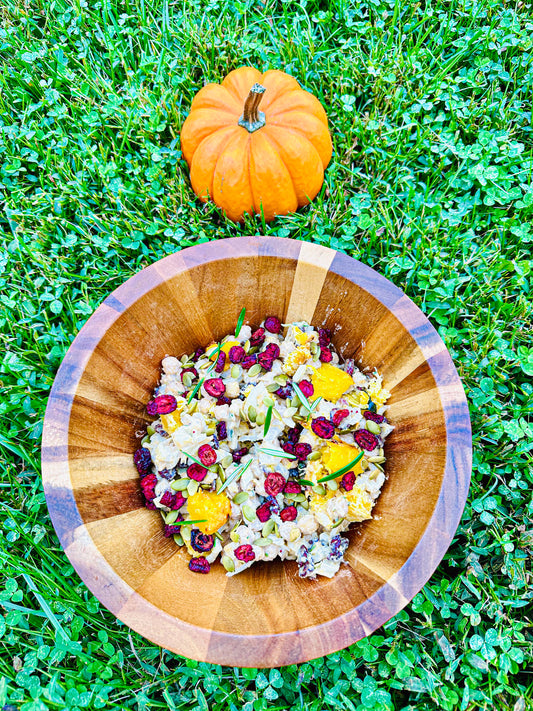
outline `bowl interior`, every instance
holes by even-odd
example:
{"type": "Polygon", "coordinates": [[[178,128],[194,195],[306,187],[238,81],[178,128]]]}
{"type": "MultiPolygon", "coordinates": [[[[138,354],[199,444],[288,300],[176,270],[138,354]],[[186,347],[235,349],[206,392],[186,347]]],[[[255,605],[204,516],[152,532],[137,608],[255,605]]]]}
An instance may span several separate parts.
{"type": "MultiPolygon", "coordinates": [[[[435,362],[448,353],[423,316],[400,291],[381,278],[379,290],[372,283],[372,269],[357,277],[348,270],[355,262],[345,257],[338,269],[331,266],[333,251],[314,252],[307,260],[300,255],[230,254],[207,260],[187,260],[187,250],[144,271],[109,297],[77,339],[79,374],[72,382],[67,444],[69,484],[79,515],[78,527],[65,523],[64,528],[82,529],[119,579],[155,608],[187,624],[225,635],[278,636],[319,626],[338,618],[342,620],[385,586],[392,596],[385,620],[404,605],[415,592],[396,582],[398,573],[419,544],[434,513],[445,474],[447,457],[447,430],[441,387],[434,378],[435,362]],[[188,555],[164,537],[160,513],[145,509],[132,456],[150,420],[144,408],[158,382],[161,359],[170,354],[180,356],[232,331],[244,304],[247,324],[256,325],[267,315],[278,315],[284,322],[302,319],[333,329],[335,346],[344,357],[355,357],[361,367],[377,368],[392,394],[388,416],[395,429],[386,441],[386,480],[370,521],[353,525],[345,564],[333,579],[301,580],[295,562],[260,563],[229,579],[217,564],[207,576],[188,571],[188,555]],[[405,307],[410,319],[401,317],[405,307]]],[[[358,618],[359,631],[354,631],[354,620],[346,618],[347,629],[340,646],[375,629],[371,611],[358,618]]],[[[304,656],[309,659],[330,649],[320,643],[304,656]]],[[[65,548],[78,545],[73,536],[64,542],[65,548]]],[[[87,573],[98,590],[94,570],[87,573]]],[[[178,644],[173,649],[194,657],[178,644]]],[[[58,515],[52,518],[61,537],[58,515]]],[[[46,494],[49,504],[54,495],[51,487],[46,494]]],[[[431,567],[420,584],[434,571],[431,567]]],[[[119,616],[120,602],[113,611],[119,616]]]]}

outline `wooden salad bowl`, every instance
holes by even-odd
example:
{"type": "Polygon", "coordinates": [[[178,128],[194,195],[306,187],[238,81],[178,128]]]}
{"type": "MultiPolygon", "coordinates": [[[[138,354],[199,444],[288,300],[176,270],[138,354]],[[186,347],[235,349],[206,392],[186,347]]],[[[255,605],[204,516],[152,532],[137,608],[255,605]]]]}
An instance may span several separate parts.
{"type": "Polygon", "coordinates": [[[46,410],[42,446],[43,485],[52,522],[68,558],[86,585],[117,618],[156,644],[190,658],[230,666],[273,667],[306,661],[339,650],[370,634],[404,607],[430,578],[451,542],[465,505],[471,473],[471,426],[463,387],[447,349],[428,319],[402,291],[369,267],[339,252],[310,243],[280,238],[242,237],[200,244],[167,257],[142,270],[108,296],[83,327],[67,353],[56,376],[46,410]],[[387,478],[370,520],[352,526],[346,563],[333,578],[299,579],[296,562],[260,563],[229,579],[218,562],[206,576],[188,570],[188,553],[164,535],[160,514],[145,507],[132,456],[150,420],[145,407],[159,379],[161,359],[168,354],[181,355],[233,331],[243,304],[246,308],[246,323],[257,326],[266,315],[277,315],[284,322],[304,320],[333,329],[334,343],[342,357],[354,357],[363,367],[377,367],[391,393],[387,417],[395,427],[385,444],[387,478]]]}

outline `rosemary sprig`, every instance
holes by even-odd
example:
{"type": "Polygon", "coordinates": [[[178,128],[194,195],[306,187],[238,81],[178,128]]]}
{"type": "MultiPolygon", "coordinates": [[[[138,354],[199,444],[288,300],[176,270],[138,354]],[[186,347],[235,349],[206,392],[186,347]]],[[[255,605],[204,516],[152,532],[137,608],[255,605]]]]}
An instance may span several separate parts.
{"type": "Polygon", "coordinates": [[[265,419],[263,435],[264,437],[265,438],[269,430],[271,424],[273,407],[274,406],[270,405],[267,410],[266,418],[265,419]]]}
{"type": "Polygon", "coordinates": [[[187,400],[187,404],[191,404],[190,403],[197,393],[205,381],[206,378],[202,378],[197,384],[193,390],[190,394],[187,400]]]}
{"type": "Polygon", "coordinates": [[[251,458],[249,461],[235,469],[225,481],[222,486],[217,493],[221,493],[227,486],[241,477],[251,464],[253,460],[251,458]]]}
{"type": "Polygon", "coordinates": [[[203,467],[204,466],[198,458],[190,453],[184,450],[182,450],[182,453],[186,455],[187,457],[191,459],[196,463],[203,467]]]}
{"type": "Polygon", "coordinates": [[[259,449],[260,453],[281,458],[296,459],[295,455],[285,452],[284,450],[265,447],[259,449]]]}
{"type": "Polygon", "coordinates": [[[361,452],[357,457],[348,464],[329,475],[326,476],[319,479],[317,483],[321,483],[329,481],[335,479],[349,471],[349,470],[363,458],[365,452],[361,452]]]}
{"type": "Polygon", "coordinates": [[[239,315],[235,332],[235,336],[238,337],[241,329],[243,325],[245,316],[246,309],[247,308],[243,307],[239,315]]]}
{"type": "Polygon", "coordinates": [[[200,523],[207,522],[207,519],[203,519],[201,520],[189,520],[179,521],[174,525],[180,525],[178,526],[185,525],[191,525],[200,523]]]}
{"type": "Polygon", "coordinates": [[[303,406],[310,412],[312,411],[312,407],[309,401],[300,388],[298,384],[293,382],[292,386],[298,398],[303,406]]]}
{"type": "Polygon", "coordinates": [[[313,487],[316,485],[314,482],[304,479],[298,479],[298,483],[313,487]]]}

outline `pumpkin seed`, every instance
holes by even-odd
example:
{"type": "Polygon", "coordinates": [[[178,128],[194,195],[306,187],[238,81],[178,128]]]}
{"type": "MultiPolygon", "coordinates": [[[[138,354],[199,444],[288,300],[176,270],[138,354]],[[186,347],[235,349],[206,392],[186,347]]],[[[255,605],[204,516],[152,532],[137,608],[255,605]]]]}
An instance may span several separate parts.
{"type": "Polygon", "coordinates": [[[290,407],[298,409],[300,406],[300,401],[298,397],[296,396],[294,396],[290,401],[290,407]]]}
{"type": "Polygon", "coordinates": [[[379,469],[375,468],[368,476],[368,478],[371,480],[375,480],[379,474],[380,473],[379,469]]]}
{"type": "Polygon", "coordinates": [[[305,500],[307,501],[305,501],[301,503],[301,507],[307,510],[309,509],[309,501],[305,500]]]}
{"type": "Polygon", "coordinates": [[[180,534],[185,542],[190,543],[191,535],[191,533],[190,526],[185,526],[181,528],[180,534]]]}
{"type": "Polygon", "coordinates": [[[338,483],[334,480],[329,480],[331,481],[327,481],[326,484],[327,488],[333,491],[339,490],[338,489],[338,483]]]}
{"type": "Polygon", "coordinates": [[[248,409],[247,414],[247,418],[250,422],[254,423],[256,421],[257,415],[257,411],[255,407],[253,406],[249,406],[248,409]]]}
{"type": "Polygon", "coordinates": [[[297,414],[298,410],[296,407],[290,407],[288,408],[287,409],[286,414],[288,417],[292,417],[293,415],[297,414]]]}
{"type": "Polygon", "coordinates": [[[255,540],[254,539],[253,545],[255,545],[261,547],[265,547],[272,544],[273,543],[272,539],[271,539],[267,537],[263,538],[264,537],[261,537],[255,540]]]}
{"type": "Polygon", "coordinates": [[[378,424],[376,422],[367,420],[366,423],[366,429],[372,433],[378,435],[376,434],[380,434],[380,428],[378,424]]]}
{"type": "Polygon", "coordinates": [[[244,349],[246,353],[248,353],[250,348],[250,340],[244,341],[246,342],[241,345],[244,349]]]}
{"type": "Polygon", "coordinates": [[[152,435],[155,434],[156,431],[154,427],[150,425],[148,425],[147,428],[147,433],[148,435],[152,435]]]}
{"type": "Polygon", "coordinates": [[[299,409],[299,415],[307,419],[309,413],[307,409],[304,405],[301,405],[299,409]]]}
{"type": "Polygon", "coordinates": [[[192,385],[193,381],[193,377],[191,373],[188,372],[183,375],[182,380],[183,384],[186,388],[190,388],[192,385]]]}
{"type": "Polygon", "coordinates": [[[268,396],[265,396],[263,399],[263,404],[267,407],[273,406],[275,405],[275,401],[272,397],[268,396]]]}
{"type": "Polygon", "coordinates": [[[293,420],[297,422],[304,422],[308,419],[304,416],[299,414],[297,414],[293,416],[293,420]]]}
{"type": "Polygon", "coordinates": [[[173,538],[175,542],[178,546],[183,546],[184,544],[184,542],[183,537],[179,534],[175,534],[174,533],[173,538]]]}
{"type": "Polygon", "coordinates": [[[218,532],[214,532],[213,536],[219,540],[222,541],[224,540],[224,537],[217,531],[218,532]]]}
{"type": "Polygon", "coordinates": [[[177,510],[172,510],[164,515],[164,519],[166,524],[171,524],[175,522],[177,520],[179,513],[177,510]]]}
{"type": "Polygon", "coordinates": [[[260,426],[264,425],[266,420],[266,413],[262,412],[259,412],[256,418],[256,424],[260,426]]]}
{"type": "Polygon", "coordinates": [[[206,431],[206,435],[210,436],[213,435],[216,431],[216,426],[209,426],[206,431]]]}
{"type": "Polygon", "coordinates": [[[240,537],[238,533],[234,530],[232,530],[229,535],[231,540],[236,543],[240,542],[240,537]]]}
{"type": "Polygon", "coordinates": [[[289,501],[294,501],[297,494],[295,493],[285,493],[284,496],[285,499],[289,501]]]}
{"type": "Polygon", "coordinates": [[[187,487],[187,491],[190,497],[191,496],[195,494],[196,494],[199,488],[200,482],[193,480],[188,483],[187,487]]]}
{"type": "Polygon", "coordinates": [[[182,491],[186,489],[191,479],[187,478],[181,478],[171,482],[170,487],[173,491],[182,491]]]}
{"type": "Polygon", "coordinates": [[[259,363],[255,363],[257,364],[252,365],[248,372],[249,377],[254,377],[258,375],[261,371],[261,366],[259,363]]]}
{"type": "Polygon", "coordinates": [[[301,537],[301,533],[298,527],[295,527],[290,531],[289,538],[290,541],[293,542],[297,540],[301,537]]]}
{"type": "Polygon", "coordinates": [[[242,369],[240,365],[236,364],[234,365],[233,365],[230,371],[230,373],[231,377],[237,380],[241,377],[242,369]]]}
{"type": "Polygon", "coordinates": [[[266,538],[267,537],[274,531],[275,523],[275,522],[271,517],[265,524],[262,529],[262,536],[266,538]]]}
{"type": "Polygon", "coordinates": [[[239,505],[244,502],[249,498],[249,496],[247,492],[241,491],[233,498],[233,502],[237,505],[239,505]]]}
{"type": "Polygon", "coordinates": [[[147,442],[150,440],[150,435],[146,434],[141,440],[141,446],[142,446],[147,442]]]}
{"type": "Polygon", "coordinates": [[[323,485],[319,484],[313,487],[313,492],[319,495],[320,496],[324,496],[326,492],[325,488],[323,485]]]}
{"type": "Polygon", "coordinates": [[[313,356],[315,356],[319,354],[320,350],[318,344],[317,344],[313,342],[310,345],[310,351],[313,356]]]}
{"type": "Polygon", "coordinates": [[[376,456],[372,457],[368,457],[368,460],[369,462],[379,464],[385,462],[385,457],[379,456],[376,456]]]}
{"type": "Polygon", "coordinates": [[[229,572],[234,572],[235,568],[235,564],[233,560],[229,556],[225,555],[224,554],[221,558],[221,563],[225,569],[229,572]]]}
{"type": "Polygon", "coordinates": [[[351,429],[341,429],[343,430],[338,430],[338,434],[343,435],[349,434],[352,433],[353,430],[351,429]]]}
{"type": "Polygon", "coordinates": [[[198,399],[194,399],[187,405],[187,409],[189,414],[193,414],[197,409],[198,405],[198,399]]]}
{"type": "Polygon", "coordinates": [[[250,355],[255,354],[259,352],[259,346],[249,347],[248,354],[250,355]]]}
{"type": "Polygon", "coordinates": [[[222,481],[223,483],[225,480],[225,471],[223,467],[219,462],[217,465],[216,473],[217,471],[218,476],[222,481]]]}
{"type": "Polygon", "coordinates": [[[275,382],[266,386],[266,390],[269,392],[274,392],[279,389],[280,385],[276,382],[275,382]]]}
{"type": "Polygon", "coordinates": [[[228,453],[221,459],[220,464],[225,468],[229,467],[232,463],[233,459],[232,455],[228,453]]]}
{"type": "Polygon", "coordinates": [[[189,360],[189,356],[186,354],[180,358],[180,362],[183,364],[187,362],[189,360]]]}
{"type": "Polygon", "coordinates": [[[314,451],[308,456],[308,460],[311,461],[315,461],[321,458],[322,454],[320,451],[314,451]]]}
{"type": "Polygon", "coordinates": [[[307,499],[306,495],[302,493],[292,495],[294,496],[294,501],[300,503],[307,500],[307,499]]]}
{"type": "Polygon", "coordinates": [[[332,529],[336,528],[337,527],[342,523],[343,523],[344,519],[345,518],[340,518],[333,524],[332,529]]]}
{"type": "Polygon", "coordinates": [[[288,376],[284,374],[279,374],[273,377],[274,381],[282,386],[286,385],[286,384],[288,380],[288,376]]]}
{"type": "Polygon", "coordinates": [[[247,521],[251,522],[255,520],[256,518],[256,511],[251,505],[245,504],[242,507],[242,512],[247,521]]]}
{"type": "Polygon", "coordinates": [[[274,532],[275,536],[279,538],[280,536],[279,528],[277,523],[275,523],[274,528],[274,532]]]}

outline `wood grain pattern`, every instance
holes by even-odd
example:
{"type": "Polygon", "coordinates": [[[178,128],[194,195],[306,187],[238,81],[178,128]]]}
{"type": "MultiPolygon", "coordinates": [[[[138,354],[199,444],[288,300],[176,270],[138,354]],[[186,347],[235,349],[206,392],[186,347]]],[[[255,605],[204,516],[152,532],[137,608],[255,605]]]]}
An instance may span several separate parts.
{"type": "Polygon", "coordinates": [[[157,644],[196,659],[233,666],[270,667],[305,661],[338,650],[369,634],[406,605],[432,575],[456,532],[468,491],[471,463],[470,419],[462,385],[443,342],[421,311],[393,284],[362,263],[327,248],[280,238],[248,237],[205,243],[174,254],[138,273],[110,295],[81,329],[58,371],[47,406],[42,443],[43,484],[52,521],[69,559],[87,586],[119,619],[157,644]],[[377,367],[391,391],[389,416],[396,428],[386,443],[388,477],[374,511],[375,517],[351,530],[346,564],[333,579],[300,580],[295,563],[262,563],[229,579],[217,565],[207,577],[189,572],[185,553],[163,536],[160,513],[144,509],[132,456],[149,419],[144,408],[158,379],[161,358],[190,351],[231,331],[244,304],[248,322],[255,324],[272,313],[284,320],[304,318],[334,330],[334,343],[345,357],[355,357],[362,367],[377,367]]]}

